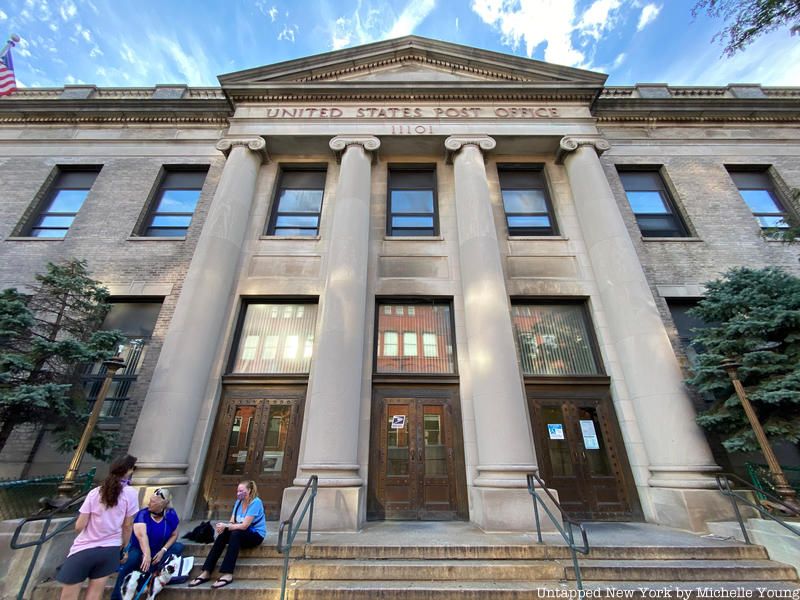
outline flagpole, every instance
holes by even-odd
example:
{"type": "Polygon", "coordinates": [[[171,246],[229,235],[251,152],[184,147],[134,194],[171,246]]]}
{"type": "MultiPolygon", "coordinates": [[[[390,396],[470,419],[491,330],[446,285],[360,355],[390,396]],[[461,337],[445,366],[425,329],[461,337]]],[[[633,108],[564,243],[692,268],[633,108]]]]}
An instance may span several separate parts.
{"type": "Polygon", "coordinates": [[[0,53],[0,58],[4,57],[10,50],[10,49],[16,45],[16,43],[20,42],[20,37],[16,34],[12,34],[4,47],[0,53]]]}

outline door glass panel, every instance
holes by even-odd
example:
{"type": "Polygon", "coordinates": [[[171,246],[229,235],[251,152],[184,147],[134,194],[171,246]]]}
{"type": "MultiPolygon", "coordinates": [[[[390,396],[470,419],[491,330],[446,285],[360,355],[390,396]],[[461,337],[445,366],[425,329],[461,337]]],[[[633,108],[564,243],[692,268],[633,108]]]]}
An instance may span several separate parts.
{"type": "Polygon", "coordinates": [[[447,456],[442,424],[443,424],[443,406],[425,406],[423,416],[424,449],[425,455],[425,476],[447,476],[447,456]]]}
{"type": "Polygon", "coordinates": [[[590,474],[595,475],[611,475],[611,470],[604,441],[602,438],[602,433],[596,409],[594,407],[578,408],[579,422],[587,467],[590,474]]]}
{"type": "Polygon", "coordinates": [[[392,405],[387,407],[388,416],[387,427],[387,453],[386,472],[387,476],[404,476],[409,474],[409,407],[405,405],[392,405]]]}
{"type": "Polygon", "coordinates": [[[555,476],[573,476],[573,466],[568,443],[566,436],[566,429],[561,407],[542,407],[542,413],[547,433],[547,444],[551,465],[552,474],[555,476]]]}
{"type": "Polygon", "coordinates": [[[228,438],[228,445],[225,462],[223,469],[223,474],[228,475],[238,475],[244,473],[248,457],[248,446],[257,406],[237,406],[233,419],[230,432],[228,438]]]}
{"type": "Polygon", "coordinates": [[[267,422],[267,427],[262,456],[262,473],[266,474],[282,472],[283,462],[291,412],[291,405],[271,405],[267,422]]]}

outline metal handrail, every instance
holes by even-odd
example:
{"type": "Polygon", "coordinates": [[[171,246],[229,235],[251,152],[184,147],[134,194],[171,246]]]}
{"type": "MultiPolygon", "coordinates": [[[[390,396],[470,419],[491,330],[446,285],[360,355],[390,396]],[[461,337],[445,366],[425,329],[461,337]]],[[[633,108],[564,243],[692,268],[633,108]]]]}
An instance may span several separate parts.
{"type": "Polygon", "coordinates": [[[538,539],[539,543],[543,543],[538,507],[539,502],[559,532],[570,550],[576,577],[576,585],[578,590],[583,590],[583,585],[580,568],[577,557],[577,552],[587,556],[590,550],[586,531],[583,524],[571,518],[564,510],[559,503],[546,487],[544,481],[535,473],[528,473],[527,478],[528,491],[533,499],[534,510],[538,539]],[[550,510],[544,500],[537,495],[535,483],[539,482],[539,486],[558,509],[561,515],[561,525],[550,510]],[[579,547],[575,543],[573,530],[575,526],[580,530],[583,544],[579,547]]]}
{"type": "Polygon", "coordinates": [[[44,508],[37,513],[20,521],[11,539],[10,546],[14,551],[31,547],[35,547],[26,573],[17,596],[17,600],[22,600],[38,558],[42,545],[75,523],[78,517],[77,513],[62,523],[54,530],[48,533],[52,520],[60,515],[75,512],[88,494],[89,491],[82,490],[62,504],[53,507],[48,510],[44,508]],[[29,542],[18,543],[18,539],[25,525],[37,521],[45,521],[39,538],[29,542]]]}
{"type": "Polygon", "coordinates": [[[317,494],[318,482],[318,475],[312,475],[306,484],[289,517],[280,523],[278,536],[276,547],[277,552],[284,554],[284,562],[281,586],[281,600],[285,600],[286,585],[288,576],[289,560],[292,546],[296,535],[307,513],[309,514],[308,523],[307,539],[306,543],[311,543],[313,516],[314,500],[317,494]],[[303,505],[301,513],[295,527],[294,522],[295,517],[309,489],[311,490],[310,496],[303,505]],[[287,544],[283,544],[284,533],[288,526],[287,544]]]}
{"type": "Polygon", "coordinates": [[[752,544],[746,530],[737,501],[745,504],[756,510],[763,516],[776,522],[796,535],[800,536],[800,531],[792,527],[779,517],[769,512],[762,506],[737,493],[730,486],[731,480],[734,480],[752,491],[767,497],[773,502],[779,505],[791,514],[800,517],[800,511],[784,502],[781,498],[765,490],[760,490],[744,479],[732,473],[719,473],[715,475],[718,488],[721,493],[729,497],[746,543],[752,544]]]}

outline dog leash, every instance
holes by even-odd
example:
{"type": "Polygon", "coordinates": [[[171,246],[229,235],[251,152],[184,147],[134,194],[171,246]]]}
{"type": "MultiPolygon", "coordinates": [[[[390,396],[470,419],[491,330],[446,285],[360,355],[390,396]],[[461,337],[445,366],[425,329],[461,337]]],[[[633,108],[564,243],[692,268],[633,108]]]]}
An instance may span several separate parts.
{"type": "Polygon", "coordinates": [[[139,600],[139,599],[143,592],[147,589],[150,582],[153,576],[153,572],[151,571],[150,571],[147,578],[135,596],[133,600],[139,600]]]}

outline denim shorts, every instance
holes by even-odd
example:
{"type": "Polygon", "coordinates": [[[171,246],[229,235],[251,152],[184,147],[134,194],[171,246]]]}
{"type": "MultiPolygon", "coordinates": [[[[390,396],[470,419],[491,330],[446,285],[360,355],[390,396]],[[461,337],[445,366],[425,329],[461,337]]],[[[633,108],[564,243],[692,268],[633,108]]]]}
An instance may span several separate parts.
{"type": "Polygon", "coordinates": [[[112,547],[105,547],[89,548],[78,552],[68,557],[60,568],[56,576],[58,582],[69,585],[83,582],[86,578],[97,579],[111,575],[118,569],[120,560],[120,549],[117,545],[112,547]]]}

